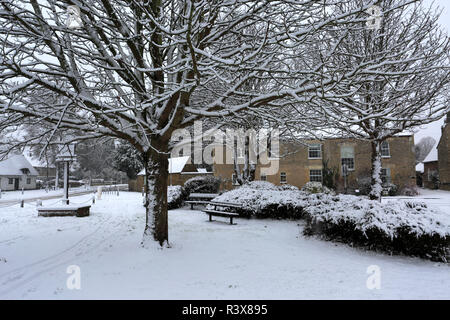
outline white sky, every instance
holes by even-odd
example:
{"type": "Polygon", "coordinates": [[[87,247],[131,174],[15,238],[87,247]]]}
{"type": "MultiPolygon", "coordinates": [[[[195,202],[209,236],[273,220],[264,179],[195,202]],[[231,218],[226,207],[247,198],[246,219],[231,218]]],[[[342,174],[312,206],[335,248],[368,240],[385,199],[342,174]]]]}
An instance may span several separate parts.
{"type": "MultiPolygon", "coordinates": [[[[441,136],[441,127],[444,122],[444,118],[438,121],[425,126],[421,127],[415,135],[414,134],[415,140],[415,144],[422,138],[428,136],[432,137],[438,142],[441,136]]],[[[429,5],[434,4],[434,6],[440,7],[443,11],[440,18],[440,22],[450,35],[450,0],[423,0],[424,5],[429,5]]]]}

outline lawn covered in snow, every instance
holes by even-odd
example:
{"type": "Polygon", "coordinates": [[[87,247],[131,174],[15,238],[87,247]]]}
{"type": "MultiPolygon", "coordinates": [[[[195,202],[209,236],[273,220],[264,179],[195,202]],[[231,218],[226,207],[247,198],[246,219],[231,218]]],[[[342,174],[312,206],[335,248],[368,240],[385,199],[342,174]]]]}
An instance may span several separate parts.
{"type": "MultiPolygon", "coordinates": [[[[153,248],[144,249],[139,246],[144,226],[145,216],[140,193],[121,192],[119,196],[106,194],[92,207],[91,216],[85,218],[67,217],[37,218],[36,209],[31,205],[0,208],[0,299],[450,299],[450,265],[420,259],[370,252],[312,238],[302,236],[303,221],[236,219],[237,225],[230,226],[225,218],[209,223],[207,214],[186,208],[169,211],[169,238],[172,248],[161,250],[153,248]],[[69,265],[78,265],[81,270],[81,290],[69,290],[66,286],[68,275],[66,271],[69,265]],[[367,267],[377,264],[381,271],[381,289],[368,290],[367,285],[367,267]]],[[[89,202],[91,195],[71,198],[73,203],[89,202]]],[[[450,212],[450,206],[441,206],[450,212]]]]}

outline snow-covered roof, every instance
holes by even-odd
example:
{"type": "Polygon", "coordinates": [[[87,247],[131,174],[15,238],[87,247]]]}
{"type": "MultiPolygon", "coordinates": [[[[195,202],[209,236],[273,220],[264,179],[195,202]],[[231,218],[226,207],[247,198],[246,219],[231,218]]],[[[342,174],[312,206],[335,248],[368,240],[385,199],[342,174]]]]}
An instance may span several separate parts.
{"type": "Polygon", "coordinates": [[[438,161],[438,151],[435,144],[427,156],[424,160],[423,162],[425,163],[429,162],[438,161]]]}
{"type": "MultiPolygon", "coordinates": [[[[180,173],[184,168],[190,157],[188,156],[182,156],[184,157],[169,158],[169,173],[180,173]]],[[[145,175],[145,168],[138,173],[138,175],[145,175]]]]}
{"type": "Polygon", "coordinates": [[[47,166],[50,168],[54,168],[56,167],[52,164],[48,163],[43,159],[39,160],[37,157],[33,156],[33,155],[29,149],[25,149],[24,151],[24,155],[28,162],[34,167],[39,167],[46,168],[47,166]]]}
{"type": "Polygon", "coordinates": [[[415,172],[419,172],[423,173],[424,171],[424,164],[422,163],[418,163],[416,166],[415,170],[417,171],[415,172]]]}
{"type": "Polygon", "coordinates": [[[20,170],[25,168],[29,170],[29,175],[34,176],[38,176],[38,172],[34,169],[30,162],[22,155],[13,155],[7,159],[0,162],[0,175],[5,176],[20,176],[24,173],[20,170]]]}

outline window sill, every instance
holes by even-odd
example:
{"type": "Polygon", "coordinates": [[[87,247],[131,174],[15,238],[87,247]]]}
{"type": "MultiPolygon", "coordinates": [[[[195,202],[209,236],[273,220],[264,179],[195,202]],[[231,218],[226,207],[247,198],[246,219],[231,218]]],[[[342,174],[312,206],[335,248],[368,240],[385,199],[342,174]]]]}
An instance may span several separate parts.
{"type": "Polygon", "coordinates": [[[322,157],[318,158],[314,158],[308,157],[308,160],[322,160],[322,157]]]}

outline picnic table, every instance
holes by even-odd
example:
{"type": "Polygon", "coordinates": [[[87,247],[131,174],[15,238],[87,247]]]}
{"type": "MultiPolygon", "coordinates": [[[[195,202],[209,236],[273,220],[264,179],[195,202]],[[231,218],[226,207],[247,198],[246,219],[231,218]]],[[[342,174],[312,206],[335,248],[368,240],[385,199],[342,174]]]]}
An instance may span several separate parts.
{"type": "Polygon", "coordinates": [[[206,205],[210,203],[210,199],[211,200],[218,196],[220,194],[210,193],[191,193],[189,196],[187,201],[185,202],[188,203],[191,205],[191,210],[195,209],[194,208],[194,205],[197,204],[206,205]]]}
{"type": "Polygon", "coordinates": [[[222,202],[220,202],[212,201],[208,203],[215,208],[211,209],[208,209],[208,208],[202,211],[209,215],[209,221],[212,222],[212,216],[217,216],[226,217],[230,218],[230,224],[233,225],[233,218],[238,217],[239,217],[239,215],[236,211],[236,209],[242,208],[242,205],[236,203],[222,202]],[[221,208],[223,209],[217,209],[219,208],[217,207],[221,208]],[[234,210],[235,211],[230,211],[230,210],[234,210]]]}

